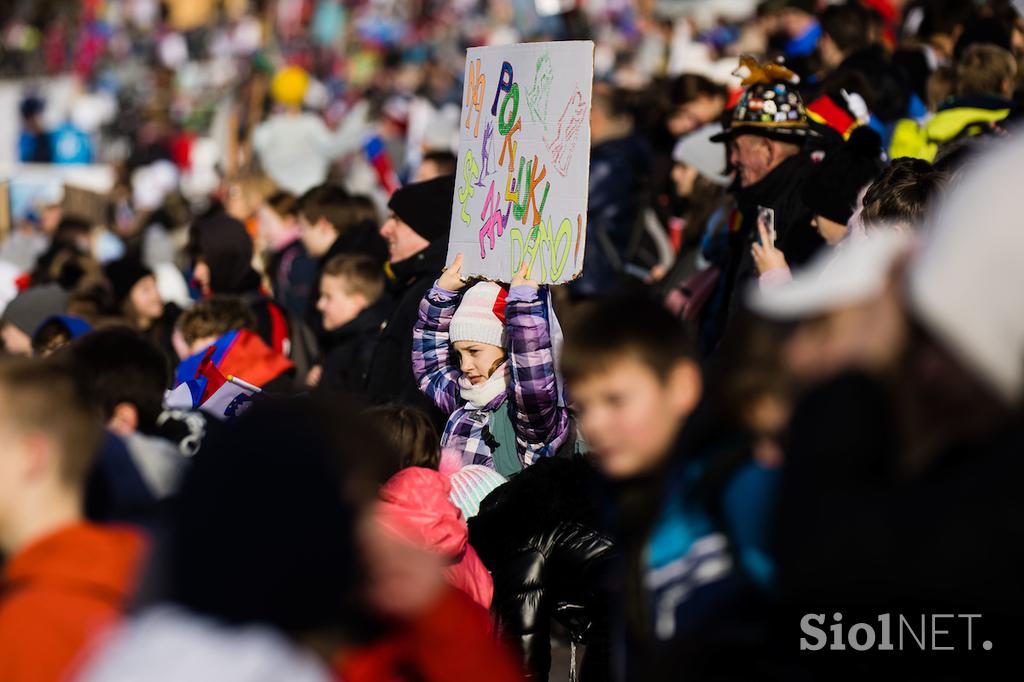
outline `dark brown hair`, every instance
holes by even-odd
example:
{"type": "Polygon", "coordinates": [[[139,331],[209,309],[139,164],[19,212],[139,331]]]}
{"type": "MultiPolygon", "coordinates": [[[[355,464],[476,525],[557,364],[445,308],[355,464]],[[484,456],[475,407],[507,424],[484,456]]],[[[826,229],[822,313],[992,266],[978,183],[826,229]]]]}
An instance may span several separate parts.
{"type": "Polygon", "coordinates": [[[355,293],[362,294],[371,305],[380,299],[384,291],[385,283],[384,273],[379,263],[366,255],[340,254],[330,259],[325,265],[322,271],[322,276],[336,277],[343,280],[343,288],[350,294],[355,293]]]}
{"type": "Polygon", "coordinates": [[[664,379],[678,362],[693,358],[693,345],[687,328],[658,301],[647,295],[627,294],[584,304],[567,327],[561,359],[561,371],[568,383],[602,371],[615,362],[626,357],[633,357],[648,367],[660,378],[664,379]]]}
{"type": "Polygon", "coordinates": [[[399,456],[399,469],[415,466],[438,470],[440,458],[440,440],[437,430],[427,415],[419,409],[399,404],[389,404],[370,408],[366,414],[373,426],[399,456]]]}
{"type": "Polygon", "coordinates": [[[296,213],[311,224],[316,224],[321,218],[326,220],[335,230],[339,235],[344,233],[359,222],[366,209],[359,206],[355,198],[340,186],[329,184],[322,184],[309,190],[298,199],[296,207],[296,213]]]}
{"type": "Polygon", "coordinates": [[[901,222],[916,226],[921,222],[931,201],[945,184],[945,175],[925,160],[906,157],[894,160],[872,183],[865,192],[861,217],[864,224],[868,225],[887,222],[901,222]]]}

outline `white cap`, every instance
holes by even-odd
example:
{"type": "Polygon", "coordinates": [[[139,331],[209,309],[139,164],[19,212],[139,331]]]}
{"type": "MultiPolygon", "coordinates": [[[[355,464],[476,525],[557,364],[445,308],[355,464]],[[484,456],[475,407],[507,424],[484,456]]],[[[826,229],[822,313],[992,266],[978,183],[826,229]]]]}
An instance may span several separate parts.
{"type": "Polygon", "coordinates": [[[673,160],[695,168],[702,175],[715,184],[721,186],[727,186],[731,181],[731,176],[724,173],[727,164],[725,156],[725,147],[719,143],[712,142],[710,138],[722,132],[722,125],[718,123],[713,123],[704,126],[684,136],[678,140],[673,151],[673,160]]]}
{"type": "Polygon", "coordinates": [[[505,312],[507,291],[494,282],[482,281],[469,288],[465,293],[452,318],[449,330],[449,337],[451,344],[460,341],[470,341],[487,344],[504,348],[506,339],[505,328],[505,312]]]}
{"type": "Polygon", "coordinates": [[[842,244],[834,249],[819,253],[806,268],[797,272],[792,280],[775,286],[763,288],[755,281],[748,295],[750,306],[754,311],[768,318],[785,320],[812,317],[843,306],[855,304],[870,299],[884,290],[894,263],[900,256],[909,252],[914,240],[910,233],[898,230],[878,229],[842,244]]]}
{"type": "Polygon", "coordinates": [[[1010,403],[1018,402],[1024,393],[1024,214],[1021,209],[1020,189],[1024,176],[1020,161],[1024,156],[1024,139],[1014,139],[966,169],[961,183],[940,207],[909,272],[908,289],[909,304],[919,321],[961,361],[1010,403]]]}

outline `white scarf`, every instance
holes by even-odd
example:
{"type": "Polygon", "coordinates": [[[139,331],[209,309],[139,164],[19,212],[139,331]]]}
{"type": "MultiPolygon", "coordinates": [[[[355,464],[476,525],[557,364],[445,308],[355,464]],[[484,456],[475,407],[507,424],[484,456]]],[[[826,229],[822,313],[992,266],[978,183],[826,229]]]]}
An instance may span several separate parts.
{"type": "Polygon", "coordinates": [[[486,408],[497,396],[507,392],[510,379],[507,360],[497,368],[485,382],[475,385],[471,383],[465,375],[461,375],[458,380],[462,399],[466,400],[470,408],[479,410],[486,408]]]}

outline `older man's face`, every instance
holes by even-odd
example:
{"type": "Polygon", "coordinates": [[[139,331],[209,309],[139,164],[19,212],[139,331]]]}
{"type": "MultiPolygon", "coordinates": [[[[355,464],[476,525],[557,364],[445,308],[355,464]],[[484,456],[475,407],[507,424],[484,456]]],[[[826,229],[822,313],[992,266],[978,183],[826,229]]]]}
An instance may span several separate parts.
{"type": "Polygon", "coordinates": [[[746,135],[742,134],[734,137],[730,143],[730,162],[735,168],[742,187],[749,187],[757,183],[770,173],[782,160],[777,158],[771,140],[757,135],[746,135]]]}

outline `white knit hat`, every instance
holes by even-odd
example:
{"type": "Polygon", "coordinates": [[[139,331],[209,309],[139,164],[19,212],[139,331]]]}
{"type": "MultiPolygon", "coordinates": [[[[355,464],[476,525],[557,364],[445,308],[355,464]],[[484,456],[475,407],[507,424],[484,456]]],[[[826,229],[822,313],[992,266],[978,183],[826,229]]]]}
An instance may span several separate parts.
{"type": "Polygon", "coordinates": [[[507,290],[494,282],[482,281],[469,288],[464,295],[452,319],[449,332],[450,343],[460,341],[471,341],[505,348],[505,313],[507,290]]]}
{"type": "Polygon", "coordinates": [[[449,498],[453,504],[459,507],[466,519],[476,516],[479,511],[480,504],[493,490],[502,485],[508,480],[494,470],[482,465],[467,465],[452,473],[449,477],[452,488],[449,498]]]}

